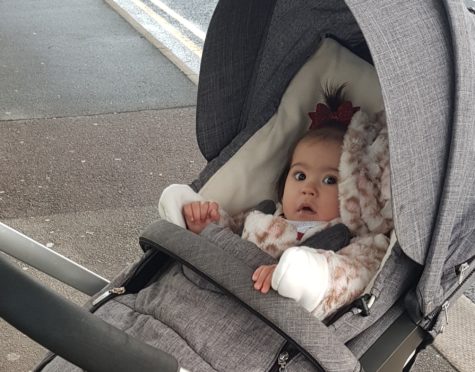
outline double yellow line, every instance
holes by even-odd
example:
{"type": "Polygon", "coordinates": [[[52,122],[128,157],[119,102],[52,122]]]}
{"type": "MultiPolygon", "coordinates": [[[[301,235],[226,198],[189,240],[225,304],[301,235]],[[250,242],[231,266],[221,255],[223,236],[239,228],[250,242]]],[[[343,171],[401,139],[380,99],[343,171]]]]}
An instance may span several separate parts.
{"type": "MultiPolygon", "coordinates": [[[[159,15],[152,9],[138,0],[131,0],[132,3],[153,19],[165,30],[193,53],[201,59],[202,53],[202,48],[195,43],[181,32],[164,18],[159,15]]],[[[163,3],[157,0],[149,0],[154,4],[185,27],[196,36],[204,41],[205,33],[197,28],[196,26],[184,18],[163,3]]]]}

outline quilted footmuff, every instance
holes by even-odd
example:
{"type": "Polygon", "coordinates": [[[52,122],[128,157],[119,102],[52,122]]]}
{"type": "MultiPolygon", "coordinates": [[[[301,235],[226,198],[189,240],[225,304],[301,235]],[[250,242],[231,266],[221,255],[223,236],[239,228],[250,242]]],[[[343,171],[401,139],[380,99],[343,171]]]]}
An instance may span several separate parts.
{"type": "MultiPolygon", "coordinates": [[[[209,372],[214,371],[269,371],[274,367],[278,356],[286,341],[270,327],[251,313],[240,306],[235,300],[206,284],[192,272],[178,264],[174,264],[157,280],[137,293],[123,295],[110,300],[97,310],[95,314],[109,323],[146,342],[175,356],[182,367],[191,371],[209,372]]],[[[287,371],[315,371],[314,367],[298,354],[287,364],[287,371]]],[[[55,357],[43,371],[81,371],[61,358],[55,357]]]]}
{"type": "MultiPolygon", "coordinates": [[[[200,237],[165,221],[158,221],[145,230],[140,242],[146,253],[142,258],[115,278],[107,288],[125,287],[125,293],[102,302],[100,293],[90,300],[89,304],[97,316],[116,327],[145,342],[174,356],[181,367],[191,371],[279,371],[278,357],[287,354],[286,367],[287,372],[326,370],[359,370],[358,362],[348,349],[330,332],[328,328],[293,301],[282,297],[275,293],[262,294],[252,289],[251,273],[257,265],[273,263],[275,259],[266,254],[251,243],[243,240],[229,230],[216,226],[210,229],[208,239],[200,237]],[[340,353],[340,358],[335,359],[335,352],[340,353]]],[[[42,371],[81,371],[58,355],[45,360],[36,370],[42,371]]],[[[345,245],[345,228],[339,225],[318,234],[320,241],[329,245],[345,245]]]]}

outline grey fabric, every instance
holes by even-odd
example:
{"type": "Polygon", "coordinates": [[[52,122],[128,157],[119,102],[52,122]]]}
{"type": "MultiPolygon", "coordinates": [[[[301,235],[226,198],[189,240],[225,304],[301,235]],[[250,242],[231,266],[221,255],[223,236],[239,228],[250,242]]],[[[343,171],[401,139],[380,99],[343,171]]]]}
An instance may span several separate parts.
{"type": "MultiPolygon", "coordinates": [[[[285,341],[273,330],[250,313],[238,307],[234,301],[226,296],[207,291],[202,291],[197,288],[183,276],[180,265],[174,265],[163,277],[138,293],[121,296],[107,303],[96,311],[97,315],[118,328],[150,344],[175,356],[181,366],[192,371],[208,372],[215,371],[268,371],[274,362],[285,341]]],[[[65,362],[55,361],[45,371],[61,371],[70,369],[65,362]]]]}
{"type": "MultiPolygon", "coordinates": [[[[359,314],[358,309],[354,308],[344,314],[332,324],[329,326],[342,342],[346,342],[358,336],[361,332],[370,327],[384,315],[417,281],[418,276],[420,273],[420,268],[403,253],[398,245],[396,244],[378,276],[375,281],[371,292],[376,298],[374,303],[370,310],[370,315],[363,317],[359,314]]],[[[367,339],[366,347],[371,346],[371,340],[367,339]]]]}
{"type": "MultiPolygon", "coordinates": [[[[222,295],[207,291],[200,291],[182,275],[180,266],[176,265],[162,279],[133,296],[120,298],[124,305],[148,316],[137,324],[137,318],[131,318],[133,328],[129,328],[123,319],[116,319],[117,325],[126,326],[127,332],[138,335],[148,343],[152,343],[163,350],[177,355],[180,360],[180,365],[191,370],[202,371],[217,370],[221,371],[246,369],[255,370],[269,368],[283,344],[283,339],[261,321],[246,311],[241,311],[232,300],[222,295]]],[[[103,308],[97,315],[111,317],[111,312],[123,317],[124,310],[120,309],[116,312],[103,308]]]]}
{"type": "Polygon", "coordinates": [[[433,230],[433,242],[426,260],[425,270],[418,286],[420,301],[423,305],[424,314],[429,312],[446,300],[450,293],[444,293],[444,284],[440,278],[440,272],[446,270],[475,256],[475,171],[475,124],[475,107],[473,103],[475,99],[475,41],[473,37],[475,18],[467,12],[464,6],[459,2],[451,0],[445,2],[449,20],[455,65],[454,70],[454,104],[451,152],[444,177],[445,183],[436,224],[433,230]],[[447,264],[442,263],[448,258],[447,264]]]}
{"type": "MultiPolygon", "coordinates": [[[[166,351],[176,356],[181,366],[192,371],[268,371],[275,361],[284,340],[270,328],[245,311],[238,311],[235,302],[226,297],[197,290],[181,273],[180,266],[175,264],[163,278],[138,294],[120,296],[97,310],[96,314],[110,323],[158,348],[166,351]]],[[[315,367],[303,356],[299,353],[287,365],[287,372],[315,372],[315,367]]],[[[82,370],[59,357],[55,357],[42,371],[78,372],[82,370]]]]}
{"type": "Polygon", "coordinates": [[[474,110],[475,93],[474,40],[469,34],[470,16],[460,1],[396,1],[380,6],[380,2],[349,0],[348,4],[359,23],[372,53],[374,63],[380,78],[387,114],[390,144],[393,206],[396,230],[402,249],[417,262],[426,265],[417,292],[422,313],[429,314],[442,304],[446,295],[441,284],[441,276],[446,258],[452,255],[458,256],[457,261],[462,261],[473,255],[475,220],[475,153],[473,145],[475,141],[474,110]]]}
{"type": "Polygon", "coordinates": [[[300,245],[327,250],[336,251],[350,244],[351,237],[351,233],[345,225],[340,223],[324,230],[310,237],[301,243],[300,245]]]}
{"type": "Polygon", "coordinates": [[[205,158],[210,160],[218,155],[222,148],[228,144],[243,127],[243,112],[252,82],[261,44],[265,38],[267,27],[267,21],[272,15],[274,0],[242,0],[238,2],[231,0],[221,0],[217,5],[209,26],[204,46],[199,78],[197,112],[197,138],[200,149],[205,158]],[[225,48],[231,44],[232,48],[225,48]]]}
{"type": "Polygon", "coordinates": [[[185,266],[182,268],[183,274],[188,280],[192,282],[200,289],[201,289],[223,294],[224,292],[218,287],[214,285],[197,273],[191,269],[185,266]]]}
{"type": "Polygon", "coordinates": [[[417,262],[424,263],[425,251],[429,243],[433,219],[438,207],[438,200],[443,182],[440,175],[443,171],[448,155],[452,103],[451,94],[452,60],[447,20],[442,3],[438,1],[395,1],[389,6],[381,7],[378,1],[350,1],[348,3],[360,25],[372,52],[373,60],[380,79],[385,106],[389,133],[391,164],[391,177],[394,219],[397,233],[403,250],[417,262]]]}
{"type": "Polygon", "coordinates": [[[301,354],[299,354],[292,358],[286,366],[285,372],[311,372],[316,371],[315,369],[309,361],[301,354]]]}
{"type": "MultiPolygon", "coordinates": [[[[220,247],[241,261],[252,270],[254,270],[260,265],[268,265],[277,263],[277,260],[270,256],[266,253],[257,248],[255,244],[242,239],[230,230],[214,224],[209,224],[201,234],[208,241],[215,243],[215,245],[220,247]]],[[[163,224],[160,228],[164,228],[163,224]]]]}
{"type": "Polygon", "coordinates": [[[346,371],[359,370],[359,363],[350,352],[325,325],[312,316],[292,300],[284,298],[273,292],[263,295],[252,288],[251,274],[257,265],[272,261],[269,257],[258,249],[251,243],[244,241],[229,230],[215,225],[208,225],[207,239],[164,221],[158,221],[144,232],[141,242],[146,246],[151,244],[164,247],[174,256],[180,257],[190,265],[204,273],[210,279],[221,284],[224,288],[275,325],[279,329],[286,334],[299,345],[327,371],[346,371]],[[266,260],[255,259],[255,255],[266,260]],[[334,359],[335,352],[340,356],[334,359]]]}

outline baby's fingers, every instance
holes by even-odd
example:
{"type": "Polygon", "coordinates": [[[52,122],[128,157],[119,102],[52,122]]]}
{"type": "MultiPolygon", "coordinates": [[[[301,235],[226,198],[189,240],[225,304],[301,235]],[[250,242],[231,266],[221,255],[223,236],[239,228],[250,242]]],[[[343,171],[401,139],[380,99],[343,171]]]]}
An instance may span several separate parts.
{"type": "Polygon", "coordinates": [[[265,266],[261,266],[257,268],[254,272],[252,276],[252,279],[255,283],[259,277],[260,273],[261,273],[265,266]]]}
{"type": "Polygon", "coordinates": [[[272,272],[266,271],[264,276],[263,274],[263,279],[262,284],[260,289],[261,293],[268,293],[271,287],[272,272]]]}
{"type": "MultiPolygon", "coordinates": [[[[267,266],[260,266],[255,272],[252,278],[254,282],[254,288],[259,291],[266,293],[265,290],[265,285],[267,273],[267,266]]],[[[267,291],[269,290],[268,288],[267,291]]]]}
{"type": "Polygon", "coordinates": [[[200,222],[202,218],[201,211],[201,203],[199,202],[192,202],[191,205],[193,217],[193,222],[200,222]]]}
{"type": "Polygon", "coordinates": [[[215,202],[211,202],[209,205],[209,218],[213,221],[218,221],[220,218],[219,209],[219,205],[215,202]]]}
{"type": "Polygon", "coordinates": [[[203,220],[204,222],[207,218],[208,220],[209,209],[210,203],[208,202],[202,202],[200,206],[200,213],[201,217],[203,220]]]}
{"type": "Polygon", "coordinates": [[[275,269],[275,265],[263,265],[258,268],[253,274],[252,278],[254,282],[254,288],[265,294],[268,293],[271,287],[272,275],[275,269]]]}
{"type": "Polygon", "coordinates": [[[187,223],[192,222],[194,222],[193,214],[192,205],[191,203],[184,205],[183,210],[183,215],[187,223]]]}

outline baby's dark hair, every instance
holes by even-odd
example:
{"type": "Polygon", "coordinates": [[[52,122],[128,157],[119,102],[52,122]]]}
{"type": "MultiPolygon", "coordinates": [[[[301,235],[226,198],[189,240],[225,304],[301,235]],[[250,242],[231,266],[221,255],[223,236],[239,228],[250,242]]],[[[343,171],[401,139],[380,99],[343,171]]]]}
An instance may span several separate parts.
{"type": "MultiPolygon", "coordinates": [[[[281,202],[282,200],[286,181],[290,168],[294,151],[299,144],[304,141],[329,141],[342,144],[348,125],[335,118],[329,118],[318,123],[318,127],[309,130],[300,138],[296,141],[290,149],[287,162],[277,181],[276,186],[278,201],[281,202]]],[[[346,101],[345,96],[343,91],[347,84],[336,86],[327,83],[323,88],[324,99],[327,106],[331,112],[336,112],[341,105],[346,101]]],[[[312,119],[312,126],[314,122],[313,113],[308,113],[312,119]]]]}

